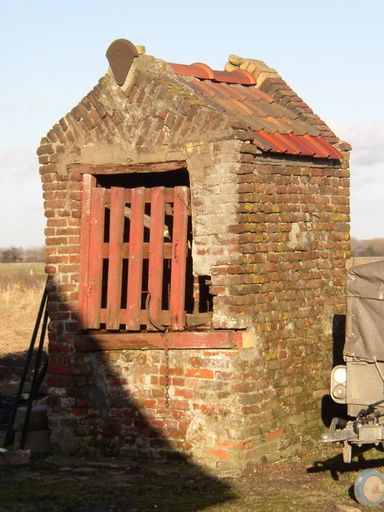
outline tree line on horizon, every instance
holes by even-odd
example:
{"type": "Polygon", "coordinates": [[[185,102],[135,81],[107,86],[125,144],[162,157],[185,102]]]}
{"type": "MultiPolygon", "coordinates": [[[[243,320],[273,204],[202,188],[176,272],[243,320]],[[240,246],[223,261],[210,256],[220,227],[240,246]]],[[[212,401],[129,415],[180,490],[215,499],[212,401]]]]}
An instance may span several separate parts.
{"type": "MultiPolygon", "coordinates": [[[[24,248],[12,246],[10,247],[0,248],[0,263],[33,262],[44,262],[45,258],[45,247],[24,248]]],[[[352,256],[357,257],[369,257],[384,256],[384,238],[364,239],[359,239],[352,237],[351,240],[351,248],[352,256]]]]}
{"type": "Polygon", "coordinates": [[[24,248],[12,246],[5,248],[0,248],[0,263],[18,263],[23,262],[27,263],[32,262],[44,262],[45,258],[45,247],[24,248]]]}
{"type": "Polygon", "coordinates": [[[377,238],[362,240],[355,238],[351,238],[351,248],[352,256],[369,257],[384,256],[384,238],[377,238]]]}

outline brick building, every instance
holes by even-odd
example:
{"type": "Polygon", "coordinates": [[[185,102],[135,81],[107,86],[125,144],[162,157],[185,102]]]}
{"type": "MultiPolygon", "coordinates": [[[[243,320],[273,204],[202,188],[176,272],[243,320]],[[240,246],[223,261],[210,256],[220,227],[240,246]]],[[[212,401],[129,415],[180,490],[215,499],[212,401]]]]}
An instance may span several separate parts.
{"type": "Polygon", "coordinates": [[[126,40],[117,40],[107,50],[110,69],[91,92],[44,136],[38,151],[45,202],[47,269],[51,278],[49,348],[50,423],[53,443],[68,450],[87,449],[117,453],[182,454],[227,474],[241,471],[249,461],[271,460],[292,452],[319,433],[321,399],[327,392],[332,349],[333,316],[344,313],[344,271],[349,252],[349,146],[339,140],[272,68],[260,61],[230,55],[224,71],[215,71],[205,64],[180,65],[158,60],[126,40]]]}

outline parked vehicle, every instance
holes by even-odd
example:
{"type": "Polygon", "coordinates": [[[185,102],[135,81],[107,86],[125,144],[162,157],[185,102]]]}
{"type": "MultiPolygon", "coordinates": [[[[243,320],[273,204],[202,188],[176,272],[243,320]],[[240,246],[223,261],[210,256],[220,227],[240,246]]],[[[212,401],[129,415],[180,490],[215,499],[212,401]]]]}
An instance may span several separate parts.
{"type": "MultiPolygon", "coordinates": [[[[346,337],[343,354],[345,364],[336,366],[332,369],[330,392],[332,398],[337,404],[347,404],[347,418],[333,418],[329,431],[322,434],[321,441],[328,443],[340,443],[343,448],[343,460],[347,463],[351,462],[353,446],[374,445],[384,445],[384,259],[349,268],[347,280],[347,306],[346,337]]],[[[358,501],[364,505],[374,505],[384,501],[384,474],[376,470],[366,470],[361,473],[355,483],[355,495],[358,501]]]]}

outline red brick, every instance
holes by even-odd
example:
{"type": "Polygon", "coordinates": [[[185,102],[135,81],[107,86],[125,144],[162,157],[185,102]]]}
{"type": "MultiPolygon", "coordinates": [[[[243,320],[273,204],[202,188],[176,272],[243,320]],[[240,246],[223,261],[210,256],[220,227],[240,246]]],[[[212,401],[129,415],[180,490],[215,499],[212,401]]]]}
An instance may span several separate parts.
{"type": "Polygon", "coordinates": [[[284,430],[281,428],[279,428],[277,429],[267,433],[265,436],[265,439],[267,443],[274,441],[281,438],[284,434],[284,430]]]}
{"type": "Polygon", "coordinates": [[[223,449],[215,448],[207,448],[204,453],[205,453],[206,456],[216,458],[216,459],[227,460],[229,456],[228,451],[223,449]]]}
{"type": "Polygon", "coordinates": [[[58,364],[51,364],[50,362],[50,366],[49,366],[51,375],[52,374],[61,375],[69,375],[73,373],[72,370],[73,369],[69,366],[62,365],[58,364]]]}
{"type": "Polygon", "coordinates": [[[187,370],[186,375],[189,377],[194,377],[206,379],[213,379],[215,373],[211,370],[202,368],[191,368],[187,370]]]}
{"type": "Polygon", "coordinates": [[[177,388],[176,386],[175,391],[175,396],[180,396],[186,398],[192,398],[194,395],[194,391],[190,389],[182,388],[177,388]]]}

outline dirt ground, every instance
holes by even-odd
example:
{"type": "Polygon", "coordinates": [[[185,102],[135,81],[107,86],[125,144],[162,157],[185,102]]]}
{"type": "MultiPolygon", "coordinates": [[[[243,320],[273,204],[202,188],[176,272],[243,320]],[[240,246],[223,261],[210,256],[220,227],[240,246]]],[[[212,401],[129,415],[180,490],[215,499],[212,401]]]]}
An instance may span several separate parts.
{"type": "MultiPolygon", "coordinates": [[[[333,511],[348,512],[368,510],[354,501],[353,484],[360,470],[367,468],[380,468],[383,464],[384,454],[376,450],[358,454],[351,465],[343,465],[339,449],[319,444],[299,458],[252,467],[241,477],[230,479],[218,479],[192,464],[150,462],[116,459],[94,461],[64,457],[54,454],[47,457],[34,457],[29,464],[20,466],[4,465],[0,453],[0,512],[106,512],[110,511],[139,512],[155,511],[170,512],[206,511],[211,512],[247,512],[251,511],[270,512],[326,512],[333,511]]],[[[31,336],[45,281],[42,265],[32,268],[20,265],[10,268],[0,266],[0,396],[6,388],[4,382],[19,374],[18,361],[22,364],[31,336]]]]}
{"type": "Polygon", "coordinates": [[[370,452],[348,466],[344,465],[336,449],[319,446],[318,450],[314,450],[294,459],[251,468],[241,477],[218,480],[194,465],[178,463],[143,462],[124,459],[90,460],[61,457],[57,455],[36,459],[29,464],[21,466],[0,466],[0,512],[48,512],[183,512],[201,511],[212,512],[301,512],[326,512],[330,510],[344,512],[371,510],[358,504],[353,498],[353,484],[359,470],[368,467],[377,467],[383,464],[380,452],[370,452]]]}

